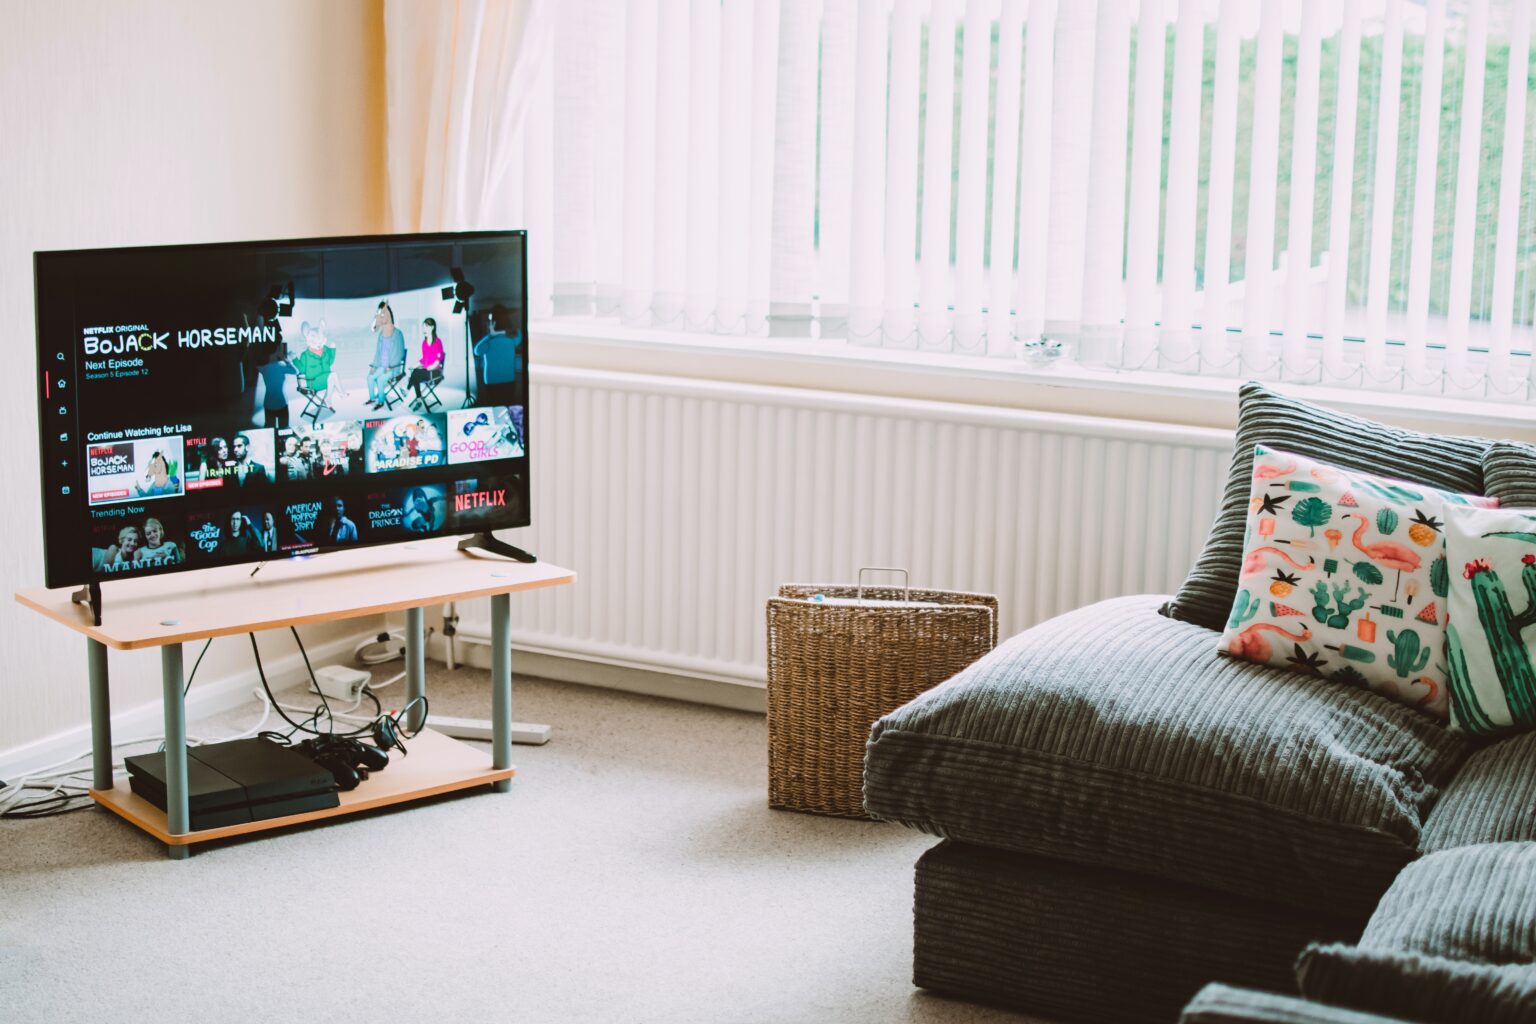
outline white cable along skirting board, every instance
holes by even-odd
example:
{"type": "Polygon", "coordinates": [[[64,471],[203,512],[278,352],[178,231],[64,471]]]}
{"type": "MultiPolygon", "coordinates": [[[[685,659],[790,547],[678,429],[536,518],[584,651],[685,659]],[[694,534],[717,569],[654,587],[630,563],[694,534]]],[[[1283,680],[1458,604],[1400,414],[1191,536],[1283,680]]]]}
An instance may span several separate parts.
{"type": "MultiPolygon", "coordinates": [[[[1066,610],[1110,596],[1175,589],[1201,548],[1226,477],[1232,439],[1224,430],[558,367],[533,370],[529,427],[534,526],[507,535],[515,543],[578,573],[578,585],[515,597],[513,643],[523,649],[680,675],[760,684],[765,676],[764,602],[782,582],[849,581],[861,565],[908,566],[913,585],[994,593],[1000,598],[1003,637],[1066,610]]],[[[488,601],[459,605],[460,629],[468,636],[488,634],[488,601]]]]}

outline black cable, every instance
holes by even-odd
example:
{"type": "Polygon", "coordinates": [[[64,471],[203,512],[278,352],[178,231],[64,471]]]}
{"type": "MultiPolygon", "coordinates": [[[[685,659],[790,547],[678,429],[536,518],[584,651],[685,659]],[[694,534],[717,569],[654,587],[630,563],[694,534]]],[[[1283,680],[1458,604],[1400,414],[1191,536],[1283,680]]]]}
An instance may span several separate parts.
{"type": "Polygon", "coordinates": [[[422,694],[410,701],[392,717],[400,735],[407,739],[414,739],[425,726],[429,712],[429,704],[426,695],[422,694]],[[421,722],[415,730],[406,732],[401,723],[410,717],[411,710],[418,702],[421,706],[421,722]]]}
{"type": "MultiPolygon", "coordinates": [[[[261,731],[259,738],[289,746],[294,734],[302,731],[321,737],[349,737],[371,733],[381,718],[391,718],[401,736],[412,739],[420,730],[408,733],[399,724],[419,701],[422,706],[423,724],[427,714],[427,702],[424,695],[413,700],[394,716],[386,715],[376,694],[365,686],[362,692],[373,704],[374,716],[368,723],[355,729],[340,733],[335,730],[335,719],[326,696],[320,689],[306,650],[295,628],[290,627],[310,679],[321,699],[321,704],[304,720],[295,723],[278,703],[265,675],[254,633],[249,634],[259,677],[269,702],[292,728],[286,734],[273,730],[261,731]],[[330,727],[324,733],[317,727],[323,715],[330,727]]],[[[58,792],[28,802],[18,803],[0,813],[0,819],[21,820],[59,816],[93,806],[88,792],[58,792]]],[[[203,659],[211,646],[212,638],[208,638],[196,659],[184,685],[183,698],[188,693],[203,659]]],[[[82,768],[76,775],[88,771],[82,768]]],[[[404,753],[404,745],[398,747],[404,753]]]]}
{"type": "MultiPolygon", "coordinates": [[[[374,717],[366,724],[346,732],[336,733],[328,702],[325,707],[327,718],[331,723],[331,734],[339,736],[356,736],[372,731],[374,725],[384,714],[381,702],[373,691],[365,685],[360,692],[373,703],[374,717]]],[[[319,685],[307,655],[307,652],[295,627],[290,626],[290,630],[303,659],[312,684],[317,692],[321,692],[319,685]]]]}
{"type": "MultiPolygon", "coordinates": [[[[199,667],[211,644],[213,638],[209,637],[206,641],[204,646],[195,660],[191,672],[186,679],[183,691],[183,698],[184,700],[189,692],[199,667]]],[[[158,749],[164,751],[164,742],[163,739],[158,749]]]]}
{"type": "Polygon", "coordinates": [[[0,818],[9,819],[26,819],[51,817],[83,809],[92,805],[89,794],[84,792],[60,792],[13,806],[0,814],[0,818]],[[84,801],[77,804],[71,801],[84,801]]]}
{"type": "MultiPolygon", "coordinates": [[[[317,692],[321,693],[322,699],[324,699],[324,695],[320,688],[309,660],[307,656],[307,652],[294,626],[290,626],[290,631],[300,652],[311,682],[317,692]]],[[[327,709],[329,712],[329,707],[327,703],[327,709]]]]}
{"type": "MultiPolygon", "coordinates": [[[[363,691],[373,703],[376,716],[366,724],[355,729],[342,732],[336,732],[334,715],[323,692],[319,693],[323,706],[302,722],[295,722],[277,702],[264,673],[254,633],[250,633],[250,637],[259,677],[268,700],[287,724],[292,727],[285,740],[297,732],[306,732],[316,736],[356,736],[371,732],[375,723],[382,714],[382,706],[376,695],[366,687],[363,691]],[[313,722],[317,726],[322,713],[330,726],[325,732],[304,723],[313,722]]],[[[319,688],[302,643],[296,631],[292,631],[312,680],[318,693],[319,688]]]]}
{"type": "Polygon", "coordinates": [[[318,730],[321,717],[325,711],[324,707],[317,706],[306,719],[301,720],[298,728],[290,729],[284,736],[284,740],[291,740],[292,735],[301,730],[317,735],[322,735],[318,730]]]}
{"type": "MultiPolygon", "coordinates": [[[[323,735],[318,729],[310,728],[291,719],[279,703],[272,691],[265,675],[254,633],[250,633],[249,636],[258,673],[262,686],[270,704],[287,723],[292,726],[294,731],[305,731],[317,735],[323,735]]],[[[311,720],[318,720],[318,708],[316,715],[311,716],[311,720]]],[[[327,702],[324,709],[329,716],[329,707],[327,702]]],[[[320,697],[325,700],[323,692],[320,697]]]]}
{"type": "Polygon", "coordinates": [[[61,803],[57,806],[33,809],[30,805],[6,812],[3,817],[8,820],[24,820],[48,818],[59,816],[88,808],[94,803],[82,795],[75,795],[61,799],[83,801],[71,804],[61,803]]]}
{"type": "Polygon", "coordinates": [[[375,715],[368,725],[364,730],[358,730],[353,732],[354,735],[362,731],[371,730],[375,722],[384,715],[382,705],[377,696],[372,690],[365,686],[362,691],[373,703],[375,715]]]}
{"type": "Polygon", "coordinates": [[[186,681],[183,693],[184,699],[189,691],[198,669],[212,642],[211,636],[207,641],[195,661],[191,672],[186,681]]]}

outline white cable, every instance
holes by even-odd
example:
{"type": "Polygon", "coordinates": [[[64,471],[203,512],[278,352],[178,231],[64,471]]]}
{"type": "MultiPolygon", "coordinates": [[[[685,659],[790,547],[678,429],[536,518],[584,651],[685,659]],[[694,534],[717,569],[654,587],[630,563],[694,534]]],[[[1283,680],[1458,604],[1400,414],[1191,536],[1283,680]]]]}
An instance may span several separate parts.
{"type": "MultiPolygon", "coordinates": [[[[59,761],[28,773],[17,780],[0,787],[0,813],[4,813],[20,800],[21,794],[27,790],[38,788],[37,783],[78,774],[90,770],[90,765],[68,767],[91,757],[93,753],[88,750],[74,757],[59,761]]],[[[189,736],[187,740],[189,747],[248,738],[259,733],[270,719],[272,707],[260,690],[252,690],[263,705],[261,717],[256,724],[231,736],[212,739],[189,736]]],[[[112,744],[113,749],[163,741],[159,735],[117,741],[112,744]]],[[[112,765],[114,777],[124,765],[123,758],[113,758],[112,765]]],[[[57,784],[52,792],[59,792],[63,784],[57,784]]]]}
{"type": "MultiPolygon", "coordinates": [[[[360,724],[370,723],[377,720],[378,715],[358,715],[352,714],[348,711],[333,711],[329,717],[336,720],[360,724]]],[[[307,709],[287,704],[278,703],[278,707],[290,712],[306,714],[312,714],[314,709],[307,709]]]]}
{"type": "Polygon", "coordinates": [[[364,685],[363,689],[376,691],[392,685],[398,682],[406,677],[407,672],[401,670],[401,672],[380,683],[368,683],[364,685]]]}
{"type": "MultiPolygon", "coordinates": [[[[16,805],[28,791],[43,788],[38,784],[90,771],[92,766],[76,764],[92,757],[93,752],[89,748],[79,754],[41,767],[0,786],[0,814],[6,813],[16,805]]],[[[262,706],[261,717],[255,724],[232,735],[214,738],[188,735],[187,746],[197,746],[249,738],[260,733],[269,721],[274,707],[260,688],[253,688],[252,695],[262,706]]],[[[406,673],[402,671],[384,682],[364,685],[351,705],[332,716],[360,723],[373,721],[376,716],[357,716],[349,714],[361,704],[366,692],[392,685],[405,677],[406,673]]],[[[150,743],[163,744],[163,736],[151,735],[112,742],[112,750],[150,743]]],[[[55,783],[48,793],[36,800],[46,800],[68,788],[64,783],[55,783]]],[[[279,705],[286,710],[313,716],[314,710],[285,705],[279,705]]],[[[124,765],[124,758],[113,758],[111,765],[115,778],[124,765]]],[[[90,787],[81,785],[73,795],[84,795],[90,787]]]]}
{"type": "Polygon", "coordinates": [[[358,643],[354,649],[354,657],[365,665],[381,664],[404,656],[405,639],[402,630],[388,630],[378,636],[358,643]],[[387,645],[383,652],[364,655],[364,650],[378,644],[390,645],[392,643],[399,644],[397,649],[387,645]]]}
{"type": "MultiPolygon", "coordinates": [[[[19,797],[29,789],[42,789],[44,786],[32,784],[17,785],[4,803],[0,803],[0,814],[8,813],[19,801],[19,797]]],[[[56,784],[45,793],[28,802],[28,804],[46,802],[63,793],[65,787],[61,784],[56,784]]],[[[70,793],[71,796],[84,794],[78,793],[70,793]]]]}

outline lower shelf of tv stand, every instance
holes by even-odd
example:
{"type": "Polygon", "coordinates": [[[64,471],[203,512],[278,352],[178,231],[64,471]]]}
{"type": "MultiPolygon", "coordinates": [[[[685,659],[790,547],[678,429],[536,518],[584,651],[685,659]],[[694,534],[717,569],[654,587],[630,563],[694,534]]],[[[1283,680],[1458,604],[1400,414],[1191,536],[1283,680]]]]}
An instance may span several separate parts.
{"type": "Polygon", "coordinates": [[[185,845],[226,838],[342,816],[505,780],[514,776],[515,768],[493,769],[489,751],[465,744],[427,728],[408,743],[408,757],[394,752],[386,769],[373,775],[354,790],[340,793],[337,807],[175,835],[168,833],[166,812],[133,793],[126,778],[119,779],[111,790],[90,790],[90,795],[96,802],[168,845],[185,845]]]}

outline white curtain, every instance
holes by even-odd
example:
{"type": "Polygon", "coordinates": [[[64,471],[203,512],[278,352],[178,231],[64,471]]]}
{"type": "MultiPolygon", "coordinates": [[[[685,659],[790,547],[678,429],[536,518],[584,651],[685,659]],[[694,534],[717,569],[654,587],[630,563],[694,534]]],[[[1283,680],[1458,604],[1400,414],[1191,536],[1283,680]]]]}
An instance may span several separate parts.
{"type": "Polygon", "coordinates": [[[550,246],[533,306],[560,316],[613,317],[628,327],[816,339],[831,344],[1045,360],[1042,334],[1092,371],[1240,377],[1509,402],[1533,398],[1536,294],[1536,159],[1526,159],[1532,0],[561,0],[545,84],[533,87],[526,150],[507,177],[534,244],[550,246]]]}
{"type": "Polygon", "coordinates": [[[556,0],[457,0],[453,2],[385,0],[386,155],[392,228],[400,232],[522,227],[523,212],[517,199],[524,187],[519,164],[525,117],[546,66],[557,19],[556,0]]]}

